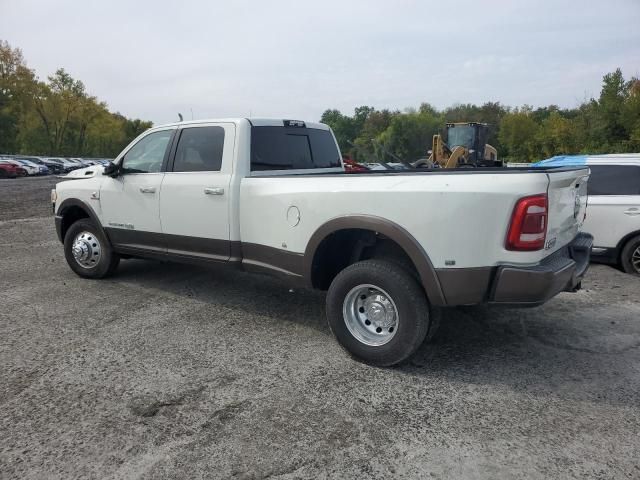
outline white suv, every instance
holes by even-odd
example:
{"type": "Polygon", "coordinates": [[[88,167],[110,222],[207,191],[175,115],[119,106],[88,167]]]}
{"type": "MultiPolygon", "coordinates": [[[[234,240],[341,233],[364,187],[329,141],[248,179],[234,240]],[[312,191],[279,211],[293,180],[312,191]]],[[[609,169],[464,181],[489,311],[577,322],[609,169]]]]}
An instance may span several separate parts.
{"type": "Polygon", "coordinates": [[[585,165],[590,168],[591,174],[588,184],[588,201],[587,216],[584,223],[583,230],[593,235],[594,243],[592,260],[619,265],[628,273],[640,275],[640,153],[630,154],[559,156],[537,163],[536,166],[576,166],[585,165]]]}

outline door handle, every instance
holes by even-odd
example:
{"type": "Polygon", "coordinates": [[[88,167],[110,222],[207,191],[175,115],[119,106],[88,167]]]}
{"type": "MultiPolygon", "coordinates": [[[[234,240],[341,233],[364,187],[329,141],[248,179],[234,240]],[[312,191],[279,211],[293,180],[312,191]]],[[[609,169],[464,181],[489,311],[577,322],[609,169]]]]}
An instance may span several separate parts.
{"type": "Polygon", "coordinates": [[[624,210],[624,214],[631,216],[635,216],[640,215],[640,209],[636,208],[632,208],[625,211],[624,210]]]}
{"type": "Polygon", "coordinates": [[[224,195],[224,188],[218,187],[207,187],[205,188],[204,189],[204,193],[208,195],[224,195]]]}
{"type": "Polygon", "coordinates": [[[139,189],[141,193],[154,193],[156,192],[156,188],[154,187],[140,187],[140,189],[139,189]]]}

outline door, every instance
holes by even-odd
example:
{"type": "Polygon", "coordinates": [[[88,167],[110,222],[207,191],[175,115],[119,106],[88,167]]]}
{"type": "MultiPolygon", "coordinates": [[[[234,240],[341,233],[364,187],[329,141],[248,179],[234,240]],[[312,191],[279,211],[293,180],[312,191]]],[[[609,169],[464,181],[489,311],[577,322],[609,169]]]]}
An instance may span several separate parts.
{"type": "Polygon", "coordinates": [[[233,154],[235,134],[234,124],[218,123],[182,127],[177,134],[174,150],[162,183],[160,195],[160,215],[163,233],[166,241],[169,254],[221,261],[226,261],[230,259],[229,190],[233,167],[233,154]]]}
{"type": "Polygon", "coordinates": [[[588,184],[589,196],[587,214],[583,230],[594,235],[594,248],[615,248],[623,237],[631,233],[640,230],[640,166],[628,165],[590,165],[591,174],[588,184]]]}
{"type": "Polygon", "coordinates": [[[102,214],[102,222],[114,246],[120,248],[163,252],[167,249],[162,239],[159,209],[159,196],[163,175],[163,166],[166,162],[171,141],[175,129],[165,129],[147,134],[126,151],[120,162],[121,174],[114,178],[105,177],[100,190],[100,202],[102,214]]]}

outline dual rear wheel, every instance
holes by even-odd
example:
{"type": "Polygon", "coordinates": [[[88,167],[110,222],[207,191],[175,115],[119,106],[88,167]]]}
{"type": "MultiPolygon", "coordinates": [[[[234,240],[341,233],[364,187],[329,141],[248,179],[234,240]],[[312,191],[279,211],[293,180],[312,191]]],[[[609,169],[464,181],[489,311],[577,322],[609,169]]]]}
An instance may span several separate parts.
{"type": "Polygon", "coordinates": [[[420,346],[428,335],[432,333],[436,326],[431,317],[425,293],[414,276],[402,266],[390,261],[373,259],[355,263],[340,272],[333,281],[327,293],[326,304],[328,322],[332,331],[341,345],[356,358],[370,364],[378,366],[391,366],[402,362],[410,357],[420,346]]]}

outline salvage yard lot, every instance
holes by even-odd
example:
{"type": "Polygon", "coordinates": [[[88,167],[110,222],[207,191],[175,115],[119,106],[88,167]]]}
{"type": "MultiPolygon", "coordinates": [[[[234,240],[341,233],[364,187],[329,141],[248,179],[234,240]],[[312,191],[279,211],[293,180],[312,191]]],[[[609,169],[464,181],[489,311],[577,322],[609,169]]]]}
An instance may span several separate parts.
{"type": "Polygon", "coordinates": [[[48,193],[56,178],[0,180],[0,478],[140,477],[289,478],[347,477],[356,478],[429,477],[640,478],[640,280],[605,266],[592,266],[581,292],[561,295],[537,309],[463,308],[447,311],[433,343],[424,345],[410,363],[400,368],[376,369],[353,361],[334,341],[324,319],[324,294],[308,291],[292,291],[275,279],[233,271],[137,260],[123,261],[115,276],[102,282],[79,279],[67,266],[53,224],[48,193]]]}

